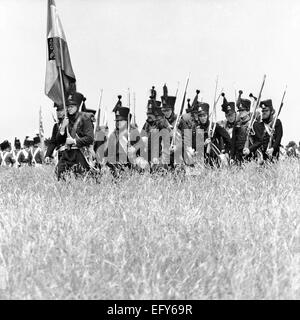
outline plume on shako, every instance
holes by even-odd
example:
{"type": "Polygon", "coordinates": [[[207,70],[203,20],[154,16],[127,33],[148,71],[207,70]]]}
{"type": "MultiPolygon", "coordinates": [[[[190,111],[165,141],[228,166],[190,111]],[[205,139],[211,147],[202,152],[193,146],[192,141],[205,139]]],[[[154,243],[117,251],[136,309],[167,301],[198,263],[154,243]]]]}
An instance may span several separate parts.
{"type": "Polygon", "coordinates": [[[147,106],[147,112],[148,114],[153,113],[151,114],[155,113],[155,109],[161,106],[161,102],[156,100],[157,93],[155,89],[155,85],[154,87],[153,85],[150,91],[150,95],[147,106]]]}
{"type": "Polygon", "coordinates": [[[150,89],[151,94],[150,95],[150,99],[156,100],[157,92],[156,94],[155,86],[152,86],[151,91],[150,89]]]}
{"type": "Polygon", "coordinates": [[[190,113],[192,110],[192,108],[190,102],[190,98],[187,99],[187,104],[186,113],[190,113]]]}
{"type": "Polygon", "coordinates": [[[161,96],[162,106],[163,109],[170,109],[174,110],[176,100],[176,96],[169,96],[168,93],[168,89],[166,85],[167,84],[164,84],[163,89],[163,96],[161,96]]]}
{"type": "Polygon", "coordinates": [[[196,111],[197,109],[198,111],[199,104],[198,97],[200,92],[201,91],[197,89],[196,92],[196,94],[192,103],[192,110],[196,111]]]}
{"type": "Polygon", "coordinates": [[[166,85],[167,84],[164,84],[163,89],[163,96],[166,103],[168,96],[168,89],[166,85]]]}
{"type": "Polygon", "coordinates": [[[118,108],[122,107],[122,102],[121,101],[122,95],[118,95],[118,100],[115,106],[112,111],[113,112],[115,113],[118,108]]]}

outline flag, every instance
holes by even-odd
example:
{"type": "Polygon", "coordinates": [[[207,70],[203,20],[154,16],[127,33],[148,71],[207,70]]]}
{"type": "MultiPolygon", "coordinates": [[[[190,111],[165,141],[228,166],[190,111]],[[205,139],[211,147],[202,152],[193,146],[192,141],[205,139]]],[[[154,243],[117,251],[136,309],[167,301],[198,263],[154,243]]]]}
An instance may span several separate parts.
{"type": "Polygon", "coordinates": [[[63,104],[59,71],[59,67],[62,72],[63,84],[65,97],[67,97],[70,92],[76,91],[76,79],[72,67],[66,38],[56,7],[54,0],[48,0],[47,27],[47,41],[46,50],[47,50],[46,63],[45,93],[52,101],[60,105],[63,104]]]}

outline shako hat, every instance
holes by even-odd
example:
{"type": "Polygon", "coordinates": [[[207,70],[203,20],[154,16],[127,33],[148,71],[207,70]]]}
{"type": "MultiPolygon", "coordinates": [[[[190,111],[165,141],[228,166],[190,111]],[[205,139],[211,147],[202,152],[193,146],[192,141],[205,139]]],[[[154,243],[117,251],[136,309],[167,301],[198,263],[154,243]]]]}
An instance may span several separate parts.
{"type": "Polygon", "coordinates": [[[262,110],[268,108],[269,108],[271,112],[272,111],[274,110],[273,106],[272,101],[271,99],[268,99],[260,102],[260,108],[261,106],[262,110]]]}
{"type": "Polygon", "coordinates": [[[74,92],[70,94],[69,94],[67,98],[66,104],[67,106],[71,105],[75,105],[80,106],[82,102],[86,101],[86,98],[83,96],[84,95],[78,92],[74,92]]]}
{"type": "Polygon", "coordinates": [[[147,114],[154,114],[154,112],[156,108],[160,108],[161,104],[161,102],[159,101],[153,100],[151,95],[149,101],[148,99],[147,110],[147,114]]]}
{"type": "Polygon", "coordinates": [[[3,151],[11,146],[10,145],[10,144],[8,140],[3,141],[0,145],[1,151],[3,151]]]}
{"type": "Polygon", "coordinates": [[[210,108],[209,104],[204,102],[200,102],[199,105],[199,111],[198,109],[199,114],[204,113],[209,114],[209,108],[210,108]]]}
{"type": "Polygon", "coordinates": [[[116,112],[117,108],[122,107],[122,100],[121,102],[122,95],[118,95],[118,100],[115,106],[112,111],[113,112],[115,113],[116,112]]]}
{"type": "Polygon", "coordinates": [[[33,138],[33,143],[34,145],[40,143],[41,141],[40,137],[37,135],[33,138]]]}
{"type": "Polygon", "coordinates": [[[235,112],[235,102],[228,102],[225,96],[225,93],[223,93],[221,94],[223,98],[223,102],[221,106],[222,107],[222,111],[226,114],[233,113],[235,112]]]}
{"type": "Polygon", "coordinates": [[[250,111],[251,103],[252,102],[248,99],[245,99],[241,98],[240,100],[240,104],[238,108],[238,111],[250,111]]]}
{"type": "Polygon", "coordinates": [[[128,120],[128,116],[130,111],[130,109],[126,107],[118,107],[115,112],[115,121],[128,120]]]}

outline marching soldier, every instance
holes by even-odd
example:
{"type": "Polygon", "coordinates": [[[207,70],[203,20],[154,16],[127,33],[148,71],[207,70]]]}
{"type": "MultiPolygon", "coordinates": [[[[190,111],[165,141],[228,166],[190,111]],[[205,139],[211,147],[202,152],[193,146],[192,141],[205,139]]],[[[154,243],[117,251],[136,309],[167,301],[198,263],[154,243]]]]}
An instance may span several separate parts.
{"type": "Polygon", "coordinates": [[[115,113],[115,119],[116,127],[114,131],[109,135],[107,144],[107,148],[105,152],[106,160],[106,165],[110,168],[112,175],[116,178],[120,177],[120,174],[125,171],[126,168],[133,169],[135,164],[136,157],[136,153],[139,148],[137,145],[137,139],[139,142],[139,136],[137,128],[132,129],[129,122],[131,121],[130,109],[121,105],[121,96],[118,96],[119,100],[118,102],[119,104],[113,109],[115,113]],[[128,127],[130,128],[128,133],[128,127]]]}
{"type": "Polygon", "coordinates": [[[160,106],[161,106],[161,102],[156,100],[156,93],[154,85],[151,91],[151,95],[148,101],[147,108],[147,119],[142,128],[141,134],[141,138],[145,147],[141,154],[148,162],[151,167],[151,171],[158,164],[158,160],[161,155],[161,141],[160,137],[156,142],[156,137],[158,137],[158,126],[157,121],[160,121],[163,117],[160,106]]]}
{"type": "Polygon", "coordinates": [[[174,144],[174,149],[171,149],[171,145],[173,138],[173,131],[175,127],[177,116],[174,112],[174,109],[176,100],[176,96],[169,96],[167,87],[168,86],[164,85],[163,90],[163,96],[161,97],[162,105],[161,109],[164,116],[164,119],[158,121],[158,127],[162,135],[162,156],[161,161],[164,168],[173,170],[179,168],[183,163],[182,155],[183,153],[183,146],[190,146],[190,140],[187,134],[184,140],[184,130],[188,129],[187,123],[181,118],[177,128],[174,144]]]}
{"type": "Polygon", "coordinates": [[[220,94],[223,96],[222,110],[225,114],[225,116],[226,120],[222,120],[217,123],[224,128],[228,133],[231,139],[232,137],[233,128],[236,122],[236,115],[235,106],[235,102],[228,102],[226,98],[224,93],[220,94]]]}
{"type": "Polygon", "coordinates": [[[274,158],[278,160],[280,151],[281,140],[283,135],[283,130],[281,121],[277,118],[278,119],[274,118],[275,111],[273,107],[272,100],[268,98],[267,100],[261,101],[260,104],[262,111],[262,124],[264,128],[264,133],[262,146],[263,158],[265,160],[274,158]],[[270,136],[272,135],[273,125],[274,129],[272,140],[270,145],[270,136]],[[275,126],[273,121],[276,121],[275,126]]]}
{"type": "Polygon", "coordinates": [[[15,162],[14,166],[19,167],[20,167],[19,159],[21,155],[22,152],[20,140],[15,137],[14,146],[13,156],[16,161],[15,162]]]}
{"type": "Polygon", "coordinates": [[[1,153],[0,156],[1,162],[1,166],[11,167],[14,165],[15,161],[13,154],[11,151],[11,145],[7,139],[0,144],[1,153]]]}
{"type": "Polygon", "coordinates": [[[209,112],[210,105],[204,102],[199,104],[199,117],[200,121],[199,128],[203,130],[204,142],[204,163],[208,165],[213,166],[219,165],[219,155],[225,153],[226,148],[231,148],[231,140],[229,135],[227,131],[217,123],[211,123],[212,132],[209,132],[210,125],[209,112]],[[222,147],[223,143],[221,143],[221,139],[222,139],[226,147],[222,147]]]}
{"type": "Polygon", "coordinates": [[[251,117],[250,113],[251,101],[248,99],[244,99],[240,98],[240,101],[238,109],[239,115],[239,120],[233,128],[232,136],[232,140],[231,157],[232,161],[237,161],[239,164],[247,160],[258,158],[256,152],[262,145],[263,133],[262,127],[258,121],[254,121],[253,128],[249,128],[250,121],[251,117]],[[245,146],[249,129],[251,135],[249,139],[250,144],[249,148],[245,147],[245,146]]]}
{"type": "Polygon", "coordinates": [[[59,160],[63,152],[59,149],[63,146],[58,144],[57,143],[56,137],[63,120],[65,116],[65,112],[63,106],[55,103],[54,106],[56,109],[57,121],[54,125],[52,130],[52,134],[48,145],[47,150],[45,157],[45,164],[49,164],[54,157],[53,156],[55,150],[57,150],[58,161],[59,160]]]}
{"type": "Polygon", "coordinates": [[[81,150],[84,147],[88,147],[93,144],[94,138],[93,125],[90,117],[83,113],[79,112],[80,107],[86,98],[79,92],[74,92],[68,96],[66,103],[67,111],[67,117],[63,118],[62,124],[56,136],[56,142],[58,145],[65,144],[65,149],[62,153],[57,166],[57,174],[59,181],[66,172],[73,172],[76,176],[84,174],[90,170],[90,166],[81,150]]]}
{"type": "Polygon", "coordinates": [[[43,152],[40,146],[41,141],[39,135],[36,135],[33,139],[33,147],[30,152],[29,155],[29,164],[37,167],[42,165],[44,162],[44,157],[43,152]]]}
{"type": "MultiPolygon", "coordinates": [[[[186,115],[185,113],[182,117],[186,124],[188,129],[191,131],[191,138],[190,136],[187,142],[189,142],[187,144],[185,140],[185,145],[184,151],[188,153],[185,154],[185,160],[187,156],[190,159],[195,151],[198,155],[200,150],[199,147],[199,143],[202,135],[199,129],[200,129],[199,110],[200,103],[198,100],[198,96],[200,92],[200,90],[196,90],[196,94],[194,99],[192,103],[192,105],[190,105],[190,99],[187,99],[188,106],[186,110],[186,115]]],[[[186,133],[183,138],[185,139],[189,136],[186,133]]]]}

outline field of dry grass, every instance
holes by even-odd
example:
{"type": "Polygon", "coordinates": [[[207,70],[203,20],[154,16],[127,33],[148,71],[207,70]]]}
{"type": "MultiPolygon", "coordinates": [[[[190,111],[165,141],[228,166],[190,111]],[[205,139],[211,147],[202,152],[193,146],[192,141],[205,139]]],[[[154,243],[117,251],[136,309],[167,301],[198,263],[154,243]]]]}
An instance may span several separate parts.
{"type": "Polygon", "coordinates": [[[288,159],[270,167],[258,168],[256,164],[250,164],[244,169],[205,170],[196,176],[188,176],[182,180],[171,177],[153,177],[137,174],[125,177],[119,183],[113,183],[110,175],[104,175],[100,183],[96,184],[92,181],[71,180],[67,183],[56,181],[52,167],[12,169],[0,168],[0,299],[300,299],[300,161],[288,159]]]}

